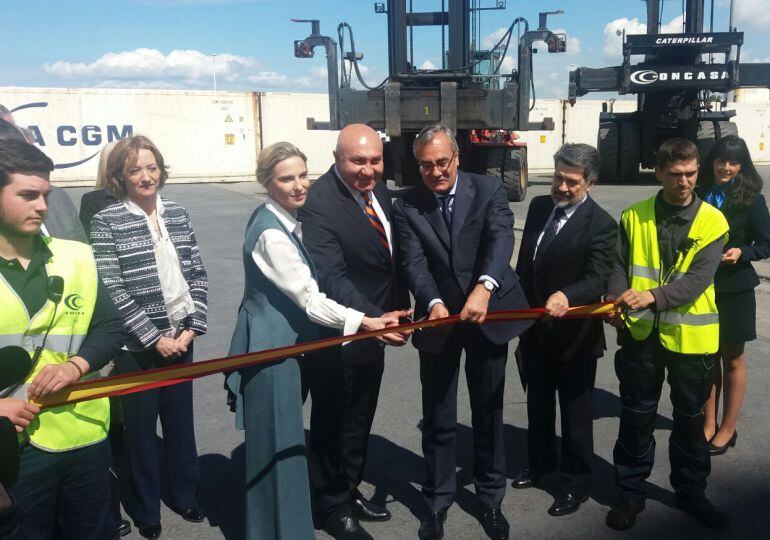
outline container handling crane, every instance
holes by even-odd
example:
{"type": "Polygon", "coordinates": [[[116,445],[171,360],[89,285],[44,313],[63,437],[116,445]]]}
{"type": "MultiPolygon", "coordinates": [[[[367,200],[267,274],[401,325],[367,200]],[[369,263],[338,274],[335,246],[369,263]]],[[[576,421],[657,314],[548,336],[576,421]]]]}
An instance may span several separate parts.
{"type": "Polygon", "coordinates": [[[545,41],[549,52],[565,52],[567,36],[547,30],[547,17],[561,12],[540,13],[538,29],[530,30],[526,19],[516,17],[492,50],[480,50],[480,16],[483,11],[505,9],[506,0],[495,0],[493,6],[483,7],[482,0],[442,0],[440,11],[414,12],[412,0],[403,0],[374,3],[375,12],[387,15],[389,75],[375,87],[364,82],[358,62],[364,57],[356,50],[352,29],[346,21],[338,25],[339,58],[337,52],[338,41],[321,34],[319,20],[292,20],[311,24],[311,33],[306,39],[294,41],[294,54],[299,58],[313,57],[315,47],[325,47],[327,61],[330,122],[318,122],[308,117],[308,128],[337,130],[354,123],[363,123],[385,133],[385,177],[394,179],[398,185],[412,185],[419,181],[418,169],[412,153],[412,144],[417,133],[427,124],[441,121],[456,134],[464,169],[498,176],[504,181],[510,201],[524,200],[527,187],[527,163],[526,144],[518,141],[514,131],[553,129],[553,120],[549,117],[538,123],[529,122],[530,96],[534,97],[532,66],[533,42],[545,41]],[[441,27],[441,68],[419,70],[414,63],[414,28],[425,26],[441,27]],[[520,35],[518,45],[518,68],[508,73],[500,73],[503,61],[518,24],[520,35]],[[351,89],[353,71],[364,90],[351,89]],[[349,38],[350,50],[345,49],[345,33],[349,38]]]}
{"type": "Polygon", "coordinates": [[[642,0],[646,2],[647,24],[646,34],[623,36],[623,65],[596,69],[581,67],[570,71],[569,100],[573,106],[577,98],[591,92],[617,91],[621,94],[637,94],[637,111],[630,113],[615,113],[604,104],[601,112],[597,146],[603,159],[599,179],[605,182],[633,182],[638,180],[640,167],[653,168],[655,164],[655,151],[666,138],[681,136],[696,142],[701,155],[705,155],[722,136],[737,134],[737,126],[729,120],[736,114],[731,110],[712,110],[719,95],[741,87],[770,87],[770,63],[740,63],[740,48],[743,43],[743,33],[731,27],[728,32],[713,32],[713,0],[711,0],[711,31],[704,33],[704,0],[687,0],[683,1],[684,21],[683,34],[659,34],[662,0],[642,0]],[[631,64],[633,55],[645,55],[641,63],[631,64]],[[724,55],[724,60],[717,63],[715,55],[724,55]]]}

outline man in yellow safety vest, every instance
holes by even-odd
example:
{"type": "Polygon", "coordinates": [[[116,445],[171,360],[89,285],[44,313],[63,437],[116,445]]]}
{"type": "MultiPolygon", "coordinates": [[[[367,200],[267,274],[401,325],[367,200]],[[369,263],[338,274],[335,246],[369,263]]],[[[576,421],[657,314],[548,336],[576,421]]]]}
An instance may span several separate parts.
{"type": "Polygon", "coordinates": [[[47,211],[47,197],[51,189],[49,178],[54,163],[36,147],[20,141],[4,141],[0,147],[0,319],[0,346],[20,346],[32,356],[33,367],[24,387],[12,397],[0,399],[0,414],[13,422],[19,434],[20,465],[18,480],[11,490],[23,517],[19,538],[40,539],[53,538],[57,530],[66,538],[103,540],[119,537],[111,511],[109,467],[111,458],[107,437],[110,419],[107,399],[100,399],[42,410],[25,400],[39,398],[94,375],[123,345],[122,321],[106,290],[99,280],[90,247],[81,243],[42,236],[40,230],[47,211]]]}
{"type": "Polygon", "coordinates": [[[616,252],[615,268],[608,285],[608,299],[615,301],[618,311],[611,321],[619,330],[620,348],[615,357],[615,369],[619,379],[622,408],[619,432],[613,455],[619,498],[607,515],[607,526],[621,530],[632,528],[645,503],[644,484],[652,469],[655,455],[654,426],[663,382],[667,370],[673,408],[673,427],[669,443],[671,470],[670,480],[676,493],[676,506],[709,527],[719,529],[727,525],[727,517],[715,508],[705,496],[706,481],[710,471],[710,457],[703,430],[703,408],[711,387],[719,342],[719,325],[714,293],[713,277],[718,265],[729,227],[721,212],[699,199],[693,192],[698,172],[698,150],[691,141],[681,138],[666,140],[658,149],[655,173],[663,188],[657,195],[633,205],[623,212],[616,252]]]}

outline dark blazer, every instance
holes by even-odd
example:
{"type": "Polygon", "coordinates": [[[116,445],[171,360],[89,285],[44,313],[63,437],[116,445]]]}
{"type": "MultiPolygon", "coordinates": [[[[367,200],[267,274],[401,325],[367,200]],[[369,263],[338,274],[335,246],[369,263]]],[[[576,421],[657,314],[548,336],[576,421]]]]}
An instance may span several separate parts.
{"type": "Polygon", "coordinates": [[[87,243],[88,238],[84,232],[79,221],[76,209],[71,199],[67,193],[63,188],[52,186],[48,201],[48,211],[44,223],[49,234],[53,237],[87,243]]]}
{"type": "MultiPolygon", "coordinates": [[[[407,192],[395,205],[395,220],[401,246],[404,274],[416,300],[415,315],[418,319],[428,314],[427,308],[431,300],[441,298],[451,314],[460,313],[469,294],[476,285],[480,276],[487,275],[497,281],[499,288],[490,296],[489,311],[519,309],[526,309],[528,305],[510,263],[514,247],[513,215],[509,207],[502,182],[496,178],[459,171],[457,187],[454,200],[451,235],[446,225],[434,194],[422,184],[407,192]]],[[[530,322],[486,323],[480,328],[487,338],[495,344],[507,343],[531,324],[530,322]]],[[[422,336],[429,333],[425,331],[416,334],[412,341],[419,350],[435,350],[439,344],[425,342],[422,336]]]]}
{"type": "Polygon", "coordinates": [[[85,193],[81,198],[79,214],[79,218],[87,238],[90,238],[91,226],[91,221],[94,216],[102,210],[119,201],[107,189],[101,188],[85,193]]]}
{"type": "Polygon", "coordinates": [[[738,262],[734,265],[720,264],[714,278],[716,293],[735,293],[754,289],[760,282],[751,262],[770,257],[770,216],[764,195],[758,193],[749,206],[731,206],[728,199],[721,209],[727,220],[730,228],[727,242],[723,251],[736,247],[741,249],[742,253],[738,262]]]}
{"type": "MultiPolygon", "coordinates": [[[[612,217],[589,197],[578,207],[540,258],[536,267],[533,258],[538,238],[554,206],[551,196],[546,195],[532,198],[526,220],[516,269],[524,291],[531,306],[543,307],[550,295],[561,290],[567,297],[571,307],[599,302],[606,291],[608,278],[613,266],[613,258],[617,232],[617,224],[612,217]]],[[[532,344],[545,356],[559,361],[568,362],[579,356],[601,357],[605,348],[603,325],[600,318],[570,320],[554,320],[538,321],[521,339],[527,345],[532,344]]]]}
{"type": "MultiPolygon", "coordinates": [[[[406,309],[409,305],[408,291],[402,288],[397,274],[398,242],[393,241],[393,257],[381,243],[376,231],[369,222],[362,208],[339,178],[337,178],[333,168],[317,179],[310,187],[306,204],[298,211],[298,219],[302,225],[303,243],[310,255],[318,275],[319,287],[328,297],[345,306],[375,317],[396,309],[406,309]]],[[[375,340],[362,340],[343,347],[343,358],[348,363],[366,363],[368,350],[379,345],[375,340]]],[[[393,226],[393,209],[390,195],[384,182],[378,182],[374,190],[375,197],[393,226]]]]}

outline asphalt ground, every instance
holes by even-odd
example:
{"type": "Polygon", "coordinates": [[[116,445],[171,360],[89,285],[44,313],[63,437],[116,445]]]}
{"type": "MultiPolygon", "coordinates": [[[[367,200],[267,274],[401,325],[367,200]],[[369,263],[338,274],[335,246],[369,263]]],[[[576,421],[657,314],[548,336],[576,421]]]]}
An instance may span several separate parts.
{"type": "MultiPolygon", "coordinates": [[[[746,345],[749,385],[739,424],[737,446],[713,461],[708,493],[713,502],[732,517],[730,528],[717,535],[674,508],[667,453],[672,412],[667,389],[663,391],[656,424],[656,464],[647,486],[649,500],[634,529],[623,534],[608,529],[603,522],[613,495],[612,448],[617,435],[620,406],[612,359],[615,353],[614,330],[607,326],[608,350],[599,362],[594,399],[595,474],[591,497],[576,514],[555,518],[546,514],[557,488],[552,480],[540,488],[518,491],[509,487],[502,508],[511,524],[511,538],[672,538],[683,539],[726,538],[769,538],[770,452],[767,409],[770,390],[770,282],[765,279],[757,290],[758,339],[746,345]]],[[[363,493],[389,508],[394,516],[389,522],[364,524],[375,538],[389,540],[415,537],[425,507],[419,491],[424,472],[418,425],[421,415],[417,351],[408,345],[402,348],[389,348],[377,412],[373,426],[363,493]]],[[[167,185],[163,194],[188,208],[209,277],[209,334],[196,340],[195,358],[200,361],[226,355],[242,291],[243,277],[241,254],[242,235],[249,215],[262,199],[257,184],[225,184],[167,185]]],[[[213,376],[194,382],[196,435],[201,469],[199,500],[206,517],[204,524],[190,524],[162,506],[163,539],[243,538],[244,508],[244,434],[234,429],[233,416],[226,407],[222,376],[213,376]]],[[[459,386],[457,461],[459,490],[445,525],[447,539],[483,539],[472,481],[472,439],[468,393],[463,379],[459,386]]],[[[515,341],[510,344],[504,412],[508,479],[515,477],[526,464],[526,403],[513,356],[515,341]]],[[[646,183],[630,186],[597,186],[590,194],[616,218],[624,207],[655,192],[654,178],[648,178],[646,183]]],[[[531,175],[528,199],[548,192],[550,175],[531,175]]],[[[511,203],[520,231],[528,202],[511,203]]],[[[77,206],[85,188],[70,188],[70,193],[77,206]]],[[[766,262],[758,267],[762,275],[770,276],[766,262]]],[[[770,167],[760,167],[760,172],[769,179],[770,167]]],[[[128,539],[141,539],[135,527],[128,539]]],[[[305,407],[306,426],[310,404],[305,407]]],[[[123,475],[123,493],[128,492],[123,475]]],[[[319,531],[318,538],[330,538],[319,531]]],[[[130,509],[130,496],[124,504],[130,509]]]]}

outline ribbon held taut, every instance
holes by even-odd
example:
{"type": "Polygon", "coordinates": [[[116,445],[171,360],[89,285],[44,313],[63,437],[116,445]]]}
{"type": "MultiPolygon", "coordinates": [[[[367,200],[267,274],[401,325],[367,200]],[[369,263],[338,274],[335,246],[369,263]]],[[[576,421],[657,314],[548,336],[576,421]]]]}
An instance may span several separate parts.
{"type": "MultiPolygon", "coordinates": [[[[42,398],[36,403],[44,408],[53,407],[106,397],[119,396],[177,384],[214,374],[236,370],[251,366],[269,363],[282,359],[316,351],[347,342],[367,339],[390,333],[451,325],[460,322],[459,315],[454,315],[436,320],[424,320],[387,328],[349,335],[322,339],[290,346],[272,349],[223,358],[166,367],[80,382],[42,398]]],[[[488,312],[486,322],[506,322],[518,320],[532,320],[544,317],[545,313],[543,308],[488,312]]],[[[570,308],[564,318],[569,319],[603,316],[615,310],[612,302],[592,304],[570,308]]]]}

